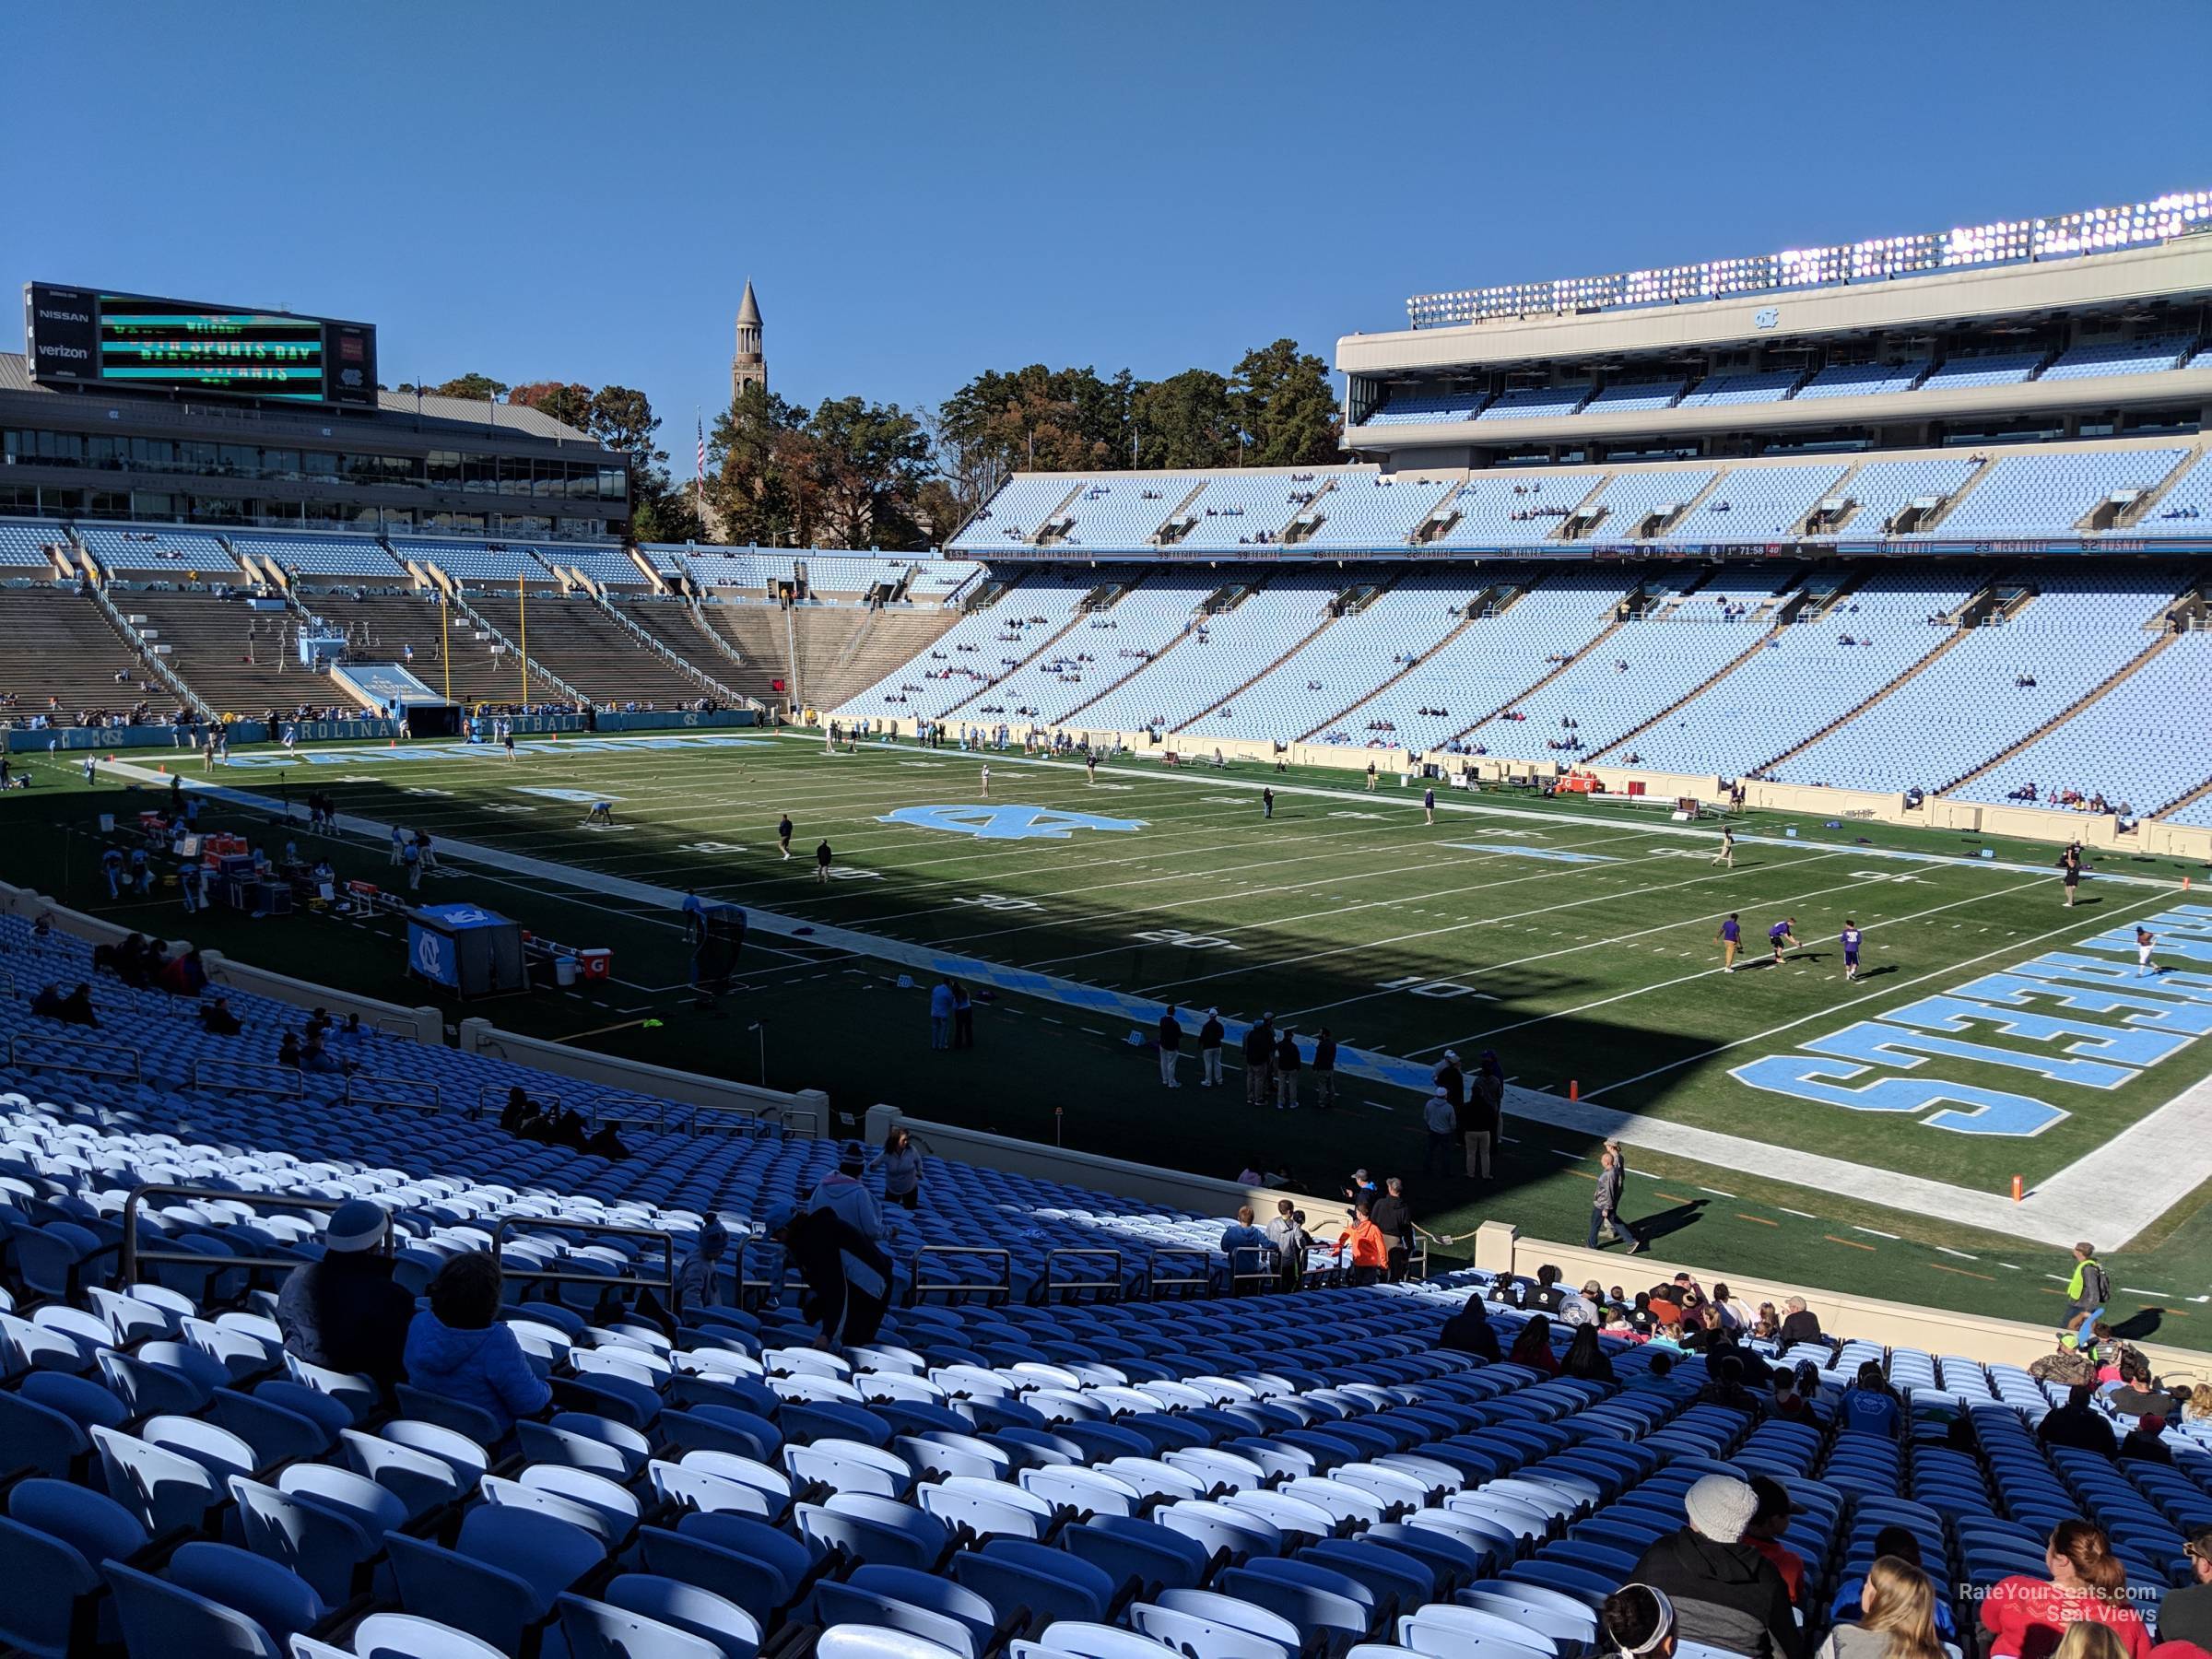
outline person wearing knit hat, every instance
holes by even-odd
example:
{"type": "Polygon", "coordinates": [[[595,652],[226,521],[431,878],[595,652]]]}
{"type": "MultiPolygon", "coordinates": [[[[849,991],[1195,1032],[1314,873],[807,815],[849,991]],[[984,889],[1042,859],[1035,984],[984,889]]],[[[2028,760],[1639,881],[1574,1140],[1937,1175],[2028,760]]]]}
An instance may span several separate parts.
{"type": "Polygon", "coordinates": [[[708,1214],[699,1230],[697,1247],[677,1270],[674,1286],[675,1310],[679,1318],[692,1310],[719,1304],[715,1267],[727,1251],[728,1230],[718,1216],[708,1214]]]}
{"type": "Polygon", "coordinates": [[[415,1311],[414,1299],[392,1279],[392,1256],[382,1247],[391,1230],[384,1209],[366,1198],[354,1198],[332,1209],[324,1226],[322,1259],[294,1269],[280,1289],[276,1315],[286,1350],[304,1362],[339,1371],[370,1375],[384,1390],[405,1379],[403,1355],[407,1328],[415,1311]]]}
{"type": "Polygon", "coordinates": [[[1225,1029],[1220,1019],[1218,1007],[1209,1007],[1198,1036],[1198,1045],[1202,1066],[1200,1088],[1219,1087],[1222,1083],[1221,1051],[1225,1037],[1225,1029]]]}
{"type": "Polygon", "coordinates": [[[1652,1543],[1629,1577],[1665,1595],[1674,1609],[1677,1639],[1754,1659],[1805,1659],[1806,1648],[1782,1574],[1745,1535],[1758,1510],[1758,1499],[1749,1484],[1728,1476],[1710,1475],[1693,1483],[1684,1499],[1688,1525],[1652,1543]]]}

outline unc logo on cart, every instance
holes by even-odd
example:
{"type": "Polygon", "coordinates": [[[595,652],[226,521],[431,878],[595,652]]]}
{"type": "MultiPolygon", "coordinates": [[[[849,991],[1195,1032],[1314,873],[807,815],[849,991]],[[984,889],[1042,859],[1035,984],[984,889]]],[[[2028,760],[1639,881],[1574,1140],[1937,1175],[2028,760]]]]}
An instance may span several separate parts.
{"type": "Polygon", "coordinates": [[[1076,830],[1129,833],[1147,826],[1143,821],[1077,813],[1025,805],[941,805],[902,807],[880,817],[877,821],[964,834],[984,839],[1068,839],[1076,830]]]}

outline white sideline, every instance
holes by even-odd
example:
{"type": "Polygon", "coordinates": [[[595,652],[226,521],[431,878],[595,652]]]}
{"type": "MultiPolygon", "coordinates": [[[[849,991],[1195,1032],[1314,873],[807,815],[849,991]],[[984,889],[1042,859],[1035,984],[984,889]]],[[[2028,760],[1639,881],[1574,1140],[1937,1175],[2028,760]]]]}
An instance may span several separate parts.
{"type": "MultiPolygon", "coordinates": [[[[2014,1204],[2006,1194],[1992,1194],[1522,1088],[1508,1089],[1508,1115],[1884,1207],[2053,1246],[2068,1246],[2081,1237],[2088,1215],[2101,1249],[2119,1251],[2204,1179],[2202,1164],[2172,1156],[2173,1147],[2212,1144],[2212,1079],[2207,1077],[2014,1204]]],[[[812,944],[930,972],[942,971],[1089,1012],[1151,1021],[1164,1005],[1100,987],[746,905],[749,928],[783,937],[804,934],[812,944]]],[[[680,890],[453,839],[441,839],[440,855],[539,881],[580,888],[673,912],[683,901],[680,890]]],[[[1340,1072],[1405,1088],[1406,1062],[1345,1048],[1339,1054],[1340,1072]]],[[[252,791],[184,777],[184,788],[256,810],[282,809],[278,800],[252,791]]],[[[100,770],[161,788],[172,778],[127,762],[100,760],[100,770]]],[[[340,825],[381,845],[390,831],[386,823],[341,813],[340,825]]],[[[1810,842],[1807,850],[1840,851],[1810,842]]]]}

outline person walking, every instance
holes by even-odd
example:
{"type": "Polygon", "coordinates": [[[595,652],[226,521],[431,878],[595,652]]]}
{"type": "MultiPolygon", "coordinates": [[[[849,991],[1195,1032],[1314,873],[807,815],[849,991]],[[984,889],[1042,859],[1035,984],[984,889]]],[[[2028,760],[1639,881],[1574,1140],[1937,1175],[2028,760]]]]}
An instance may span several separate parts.
{"type": "Polygon", "coordinates": [[[396,867],[405,862],[403,850],[408,840],[402,827],[395,823],[390,828],[389,854],[388,864],[396,867]]]}
{"type": "Polygon", "coordinates": [[[919,1191],[924,1172],[924,1156],[904,1125],[895,1124],[890,1128],[876,1162],[883,1171],[885,1201],[912,1211],[919,1209],[919,1191]]]}
{"type": "Polygon", "coordinates": [[[828,882],[833,859],[832,848],[825,837],[818,845],[815,854],[818,882],[824,884],[828,882]]]}
{"type": "Polygon", "coordinates": [[[1839,936],[1844,958],[1845,969],[1844,978],[1847,982],[1857,981],[1860,971],[1860,951],[1863,939],[1863,931],[1859,929],[1854,920],[1847,918],[1839,936]]]}
{"type": "Polygon", "coordinates": [[[1738,912],[1732,912],[1723,921],[1714,941],[1721,946],[1724,953],[1724,971],[1731,973],[1736,971],[1736,957],[1740,948],[1741,934],[1740,918],[1738,912]]]}
{"type": "Polygon", "coordinates": [[[1366,769],[1365,777],[1365,793],[1374,793],[1378,786],[1378,770],[1375,762],[1371,759],[1366,769]]]}
{"type": "Polygon", "coordinates": [[[1300,1060],[1294,1033],[1286,1029],[1274,1051],[1277,1110],[1298,1110],[1300,1060]]]}
{"type": "Polygon", "coordinates": [[[422,873],[421,852],[416,841],[409,841],[402,851],[402,861],[406,875],[408,889],[412,891],[418,890],[422,873]]]}
{"type": "Polygon", "coordinates": [[[951,1024],[954,1006],[954,994],[949,982],[942,977],[932,988],[929,994],[929,1014],[930,1045],[933,1051],[946,1050],[949,1047],[951,1024]]]}
{"type": "Polygon", "coordinates": [[[1719,846],[1711,863],[1714,865],[1733,870],[1735,842],[1732,829],[1724,827],[1721,832],[1719,846]]]}
{"type": "Polygon", "coordinates": [[[1199,1053],[1202,1064],[1201,1088],[1219,1087],[1222,1082],[1221,1053],[1225,1031],[1217,1007],[1209,1007],[1198,1036],[1199,1053]]]}
{"type": "Polygon", "coordinates": [[[2061,1335],[2071,1335],[2077,1347],[2080,1346],[2082,1334],[2092,1331],[2097,1321],[2102,1318],[2112,1291],[2108,1274],[2096,1258],[2094,1246],[2087,1241],[2076,1243],[2073,1250],[2074,1266],[2066,1287],[2068,1300],[2067,1317],[2061,1335]]]}
{"type": "Polygon", "coordinates": [[[1314,1098],[1317,1110],[1329,1111],[1334,1109],[1336,1100],[1336,1065],[1338,1043],[1325,1024],[1317,1034],[1311,1065],[1314,1075],[1314,1098]]]}
{"type": "Polygon", "coordinates": [[[1181,1087],[1176,1072],[1182,1039],[1182,1029],[1176,1017],[1175,1007],[1171,1004],[1164,1011],[1158,1023],[1158,1051],[1161,1086],[1175,1089],[1181,1087]]]}
{"type": "Polygon", "coordinates": [[[1273,815],[1275,801],[1275,794],[1271,786],[1265,786],[1263,791],[1264,819],[1271,820],[1273,815]]]}
{"type": "Polygon", "coordinates": [[[2156,935],[2148,929],[2139,925],[2136,931],[2136,943],[2138,959],[2138,978],[2155,976],[2164,971],[2154,963],[2153,955],[2156,944],[2156,935]]]}
{"type": "Polygon", "coordinates": [[[1465,1172],[1467,1179],[1489,1181],[1492,1173],[1492,1157],[1500,1129],[1503,1092],[1503,1078],[1486,1068],[1481,1068],[1465,1083],[1463,1101],[1458,1110],[1458,1122],[1465,1149],[1465,1172]]]}
{"type": "Polygon", "coordinates": [[[1594,1251],[1600,1247],[1599,1235],[1601,1228],[1612,1241],[1626,1241],[1630,1254],[1640,1253],[1645,1247],[1639,1233],[1619,1216],[1619,1203],[1625,1188],[1625,1170],[1613,1150],[1601,1151],[1600,1171],[1594,1194],[1585,1248],[1594,1251]]]}
{"type": "Polygon", "coordinates": [[[791,841],[794,827],[787,812],[781,815],[777,830],[777,836],[782,860],[788,861],[792,857],[791,841]]]}
{"type": "Polygon", "coordinates": [[[1375,1224],[1384,1236],[1386,1250],[1386,1276],[1390,1282],[1402,1282],[1407,1276],[1414,1245],[1414,1229],[1411,1207],[1404,1194],[1402,1180],[1394,1176],[1386,1179],[1384,1195],[1376,1201],[1371,1214],[1375,1224]]]}
{"type": "Polygon", "coordinates": [[[1087,786],[1096,787],[1097,779],[1097,756],[1095,751],[1086,751],[1085,763],[1087,774],[1087,786]]]}
{"type": "Polygon", "coordinates": [[[2062,883],[2065,909],[2075,908],[2082,870],[2082,852],[2079,842],[2068,844],[2059,861],[2062,873],[2062,883]]]}
{"type": "Polygon", "coordinates": [[[1424,788],[1423,806],[1426,824],[1434,825],[1435,794],[1433,783],[1424,788]]]}

